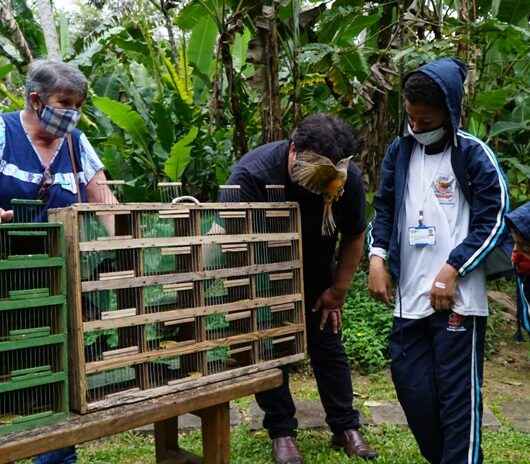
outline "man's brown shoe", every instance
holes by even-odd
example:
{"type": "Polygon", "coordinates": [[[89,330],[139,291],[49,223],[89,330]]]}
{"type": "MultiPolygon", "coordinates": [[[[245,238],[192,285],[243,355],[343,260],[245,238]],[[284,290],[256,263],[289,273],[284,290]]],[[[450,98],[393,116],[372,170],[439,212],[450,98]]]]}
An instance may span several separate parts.
{"type": "Polygon", "coordinates": [[[367,460],[371,460],[377,458],[377,453],[369,447],[359,431],[351,429],[345,431],[339,435],[333,435],[332,440],[332,448],[343,448],[347,455],[350,457],[356,456],[367,460]]]}
{"type": "Polygon", "coordinates": [[[276,464],[303,464],[303,460],[297,448],[296,443],[294,438],[290,436],[276,438],[272,440],[272,453],[276,464]]]}

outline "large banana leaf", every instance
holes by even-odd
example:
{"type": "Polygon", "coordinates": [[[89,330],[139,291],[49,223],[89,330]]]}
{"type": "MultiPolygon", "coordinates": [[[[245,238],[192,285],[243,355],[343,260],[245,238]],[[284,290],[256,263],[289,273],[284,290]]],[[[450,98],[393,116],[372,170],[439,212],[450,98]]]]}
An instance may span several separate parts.
{"type": "Polygon", "coordinates": [[[191,37],[188,49],[189,59],[194,68],[204,77],[209,77],[211,66],[214,59],[214,49],[216,40],[218,33],[218,29],[216,23],[210,15],[205,14],[196,25],[192,29],[191,37]]]}
{"type": "Polygon", "coordinates": [[[146,147],[146,141],[149,137],[149,135],[144,121],[140,115],[127,104],[116,101],[106,97],[95,97],[92,99],[93,105],[111,119],[111,121],[130,135],[132,139],[142,147],[146,147]]]}

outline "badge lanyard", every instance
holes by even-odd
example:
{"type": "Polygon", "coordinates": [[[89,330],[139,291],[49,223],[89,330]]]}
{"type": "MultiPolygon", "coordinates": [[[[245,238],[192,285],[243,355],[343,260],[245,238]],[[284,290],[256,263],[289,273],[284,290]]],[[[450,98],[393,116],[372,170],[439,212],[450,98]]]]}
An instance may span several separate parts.
{"type": "Polygon", "coordinates": [[[414,247],[421,248],[427,246],[434,246],[436,243],[436,228],[433,226],[428,226],[424,224],[424,208],[428,193],[436,177],[444,159],[446,152],[442,155],[437,167],[430,182],[426,185],[424,181],[425,169],[425,150],[422,146],[422,166],[421,171],[422,193],[422,198],[420,208],[418,214],[418,225],[416,226],[409,227],[409,245],[414,247]]]}
{"type": "Polygon", "coordinates": [[[422,146],[422,166],[421,170],[422,192],[422,198],[418,216],[418,225],[423,227],[424,223],[424,208],[428,193],[440,169],[444,159],[446,155],[446,152],[443,153],[430,182],[426,186],[424,182],[425,170],[425,158],[426,160],[425,148],[426,147],[422,146]]]}

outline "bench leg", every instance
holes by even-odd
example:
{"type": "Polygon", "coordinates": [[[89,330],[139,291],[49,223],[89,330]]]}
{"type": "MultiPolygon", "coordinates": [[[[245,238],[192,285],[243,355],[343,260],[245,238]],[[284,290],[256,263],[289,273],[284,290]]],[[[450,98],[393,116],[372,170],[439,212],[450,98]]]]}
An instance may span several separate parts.
{"type": "Polygon", "coordinates": [[[156,462],[159,464],[198,464],[202,463],[202,460],[196,456],[178,447],[178,417],[174,417],[161,422],[154,423],[155,435],[155,442],[156,462]]]}
{"type": "Polygon", "coordinates": [[[229,464],[230,452],[230,426],[229,403],[224,403],[200,411],[199,414],[202,420],[203,460],[204,464],[229,464]]]}

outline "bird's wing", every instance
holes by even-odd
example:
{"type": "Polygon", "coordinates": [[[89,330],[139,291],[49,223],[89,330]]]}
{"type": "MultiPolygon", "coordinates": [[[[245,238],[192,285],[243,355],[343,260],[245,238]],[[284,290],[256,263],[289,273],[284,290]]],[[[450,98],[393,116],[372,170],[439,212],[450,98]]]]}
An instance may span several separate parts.
{"type": "Polygon", "coordinates": [[[308,190],[317,194],[321,194],[332,180],[336,179],[339,173],[337,169],[329,159],[325,157],[309,151],[305,151],[297,155],[297,157],[294,163],[292,172],[293,180],[308,190]]]}

